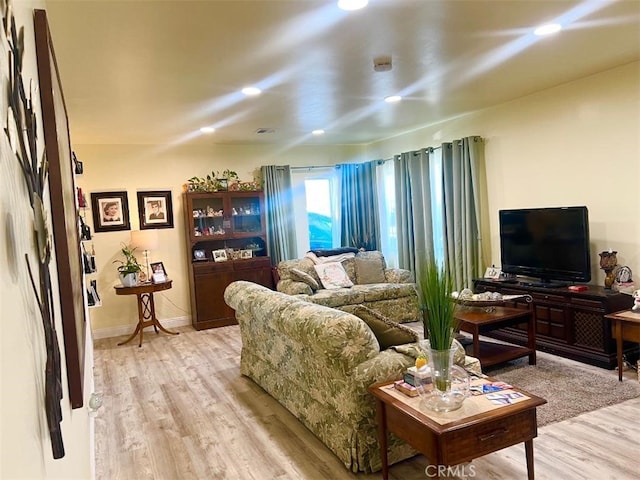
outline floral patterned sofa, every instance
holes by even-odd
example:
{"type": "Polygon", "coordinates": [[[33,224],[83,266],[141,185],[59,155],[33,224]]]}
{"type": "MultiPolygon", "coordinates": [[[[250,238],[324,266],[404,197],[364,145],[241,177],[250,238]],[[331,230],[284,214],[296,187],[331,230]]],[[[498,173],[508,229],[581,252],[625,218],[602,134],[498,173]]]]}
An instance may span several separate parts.
{"type": "MultiPolygon", "coordinates": [[[[316,304],[299,297],[276,292],[254,283],[245,281],[235,281],[228,286],[224,295],[226,303],[233,308],[240,327],[242,342],[240,369],[242,374],[252,379],[294,415],[326,445],[353,472],[371,472],[381,469],[374,400],[366,389],[372,384],[401,378],[404,371],[415,362],[414,357],[389,348],[381,351],[377,338],[365,322],[353,314],[316,304]]],[[[389,462],[394,463],[417,454],[414,450],[392,435],[389,441],[389,462]]],[[[466,356],[467,368],[473,367],[479,372],[479,361],[466,356]]],[[[401,324],[399,328],[411,330],[401,324]]],[[[407,348],[417,344],[400,346],[407,348]]]]}
{"type": "Polygon", "coordinates": [[[387,268],[383,254],[378,251],[359,251],[352,249],[358,253],[341,254],[330,257],[319,257],[323,261],[328,260],[341,263],[350,281],[347,286],[336,288],[325,288],[316,267],[319,258],[309,253],[300,259],[281,261],[277,267],[279,279],[276,289],[281,292],[292,295],[300,295],[312,302],[329,307],[338,308],[348,305],[364,305],[400,323],[420,320],[417,294],[413,274],[408,270],[396,268],[387,268]]]}

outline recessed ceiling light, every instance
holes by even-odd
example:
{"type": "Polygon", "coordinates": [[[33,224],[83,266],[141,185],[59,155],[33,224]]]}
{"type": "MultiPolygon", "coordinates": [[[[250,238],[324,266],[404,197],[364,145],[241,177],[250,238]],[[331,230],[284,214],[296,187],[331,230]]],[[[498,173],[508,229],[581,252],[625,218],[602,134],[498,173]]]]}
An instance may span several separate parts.
{"type": "Polygon", "coordinates": [[[247,96],[256,96],[260,94],[261,92],[260,88],[254,87],[246,87],[242,89],[242,93],[247,96]]]}
{"type": "Polygon", "coordinates": [[[391,96],[385,97],[385,102],[390,103],[396,103],[401,101],[402,99],[402,97],[398,95],[395,95],[391,96]]]}
{"type": "Polygon", "coordinates": [[[562,28],[563,27],[559,24],[553,23],[552,24],[548,24],[542,25],[538,27],[534,30],[534,34],[538,36],[543,36],[552,34],[557,32],[561,30],[562,28]]]}
{"type": "Polygon", "coordinates": [[[200,130],[203,133],[211,133],[215,132],[215,128],[214,127],[206,126],[205,127],[201,127],[200,130]]]}
{"type": "Polygon", "coordinates": [[[341,9],[350,11],[357,10],[363,8],[368,5],[368,0],[338,0],[338,7],[341,9]]]}
{"type": "Polygon", "coordinates": [[[312,134],[317,136],[324,135],[325,131],[321,129],[317,129],[312,131],[312,134]]]}

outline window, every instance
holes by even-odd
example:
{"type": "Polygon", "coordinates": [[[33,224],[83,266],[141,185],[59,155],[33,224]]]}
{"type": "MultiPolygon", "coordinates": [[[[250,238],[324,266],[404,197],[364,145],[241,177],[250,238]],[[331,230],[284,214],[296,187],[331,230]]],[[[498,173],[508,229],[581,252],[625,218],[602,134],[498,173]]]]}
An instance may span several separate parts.
{"type": "Polygon", "coordinates": [[[380,248],[384,255],[386,264],[390,268],[398,268],[398,260],[397,228],[396,219],[395,183],[394,168],[393,161],[387,161],[377,165],[376,172],[378,195],[378,201],[380,220],[380,231],[381,235],[380,244],[380,248]]]}
{"type": "Polygon", "coordinates": [[[324,249],[338,246],[340,242],[339,189],[339,178],[334,167],[316,167],[292,169],[292,182],[294,193],[294,214],[296,226],[297,246],[297,253],[300,258],[311,249],[324,249]]]}
{"type": "Polygon", "coordinates": [[[444,208],[443,173],[442,150],[439,148],[434,150],[431,156],[430,169],[430,176],[432,212],[432,221],[434,249],[434,259],[438,264],[443,265],[445,260],[444,215],[444,208]]]}
{"type": "MultiPolygon", "coordinates": [[[[396,207],[395,196],[395,183],[394,162],[390,160],[379,164],[377,168],[378,196],[381,236],[381,248],[388,266],[392,268],[399,266],[398,253],[396,207]]],[[[442,181],[443,176],[442,153],[440,149],[435,149],[432,154],[430,163],[431,195],[432,210],[431,215],[433,232],[434,252],[436,262],[440,263],[444,261],[445,250],[444,245],[444,197],[442,181]]]]}

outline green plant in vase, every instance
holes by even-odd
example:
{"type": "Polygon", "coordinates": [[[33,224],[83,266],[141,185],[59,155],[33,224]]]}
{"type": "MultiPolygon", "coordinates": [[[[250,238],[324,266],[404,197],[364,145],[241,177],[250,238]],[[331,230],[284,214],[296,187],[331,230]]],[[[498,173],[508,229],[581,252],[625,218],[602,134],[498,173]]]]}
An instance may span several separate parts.
{"type": "Polygon", "coordinates": [[[121,264],[117,268],[120,275],[120,279],[123,285],[128,287],[137,285],[138,281],[138,276],[143,268],[138,262],[134,254],[135,249],[122,243],[121,253],[125,260],[116,260],[112,263],[117,263],[121,264]]]}
{"type": "MultiPolygon", "coordinates": [[[[428,337],[428,356],[431,369],[434,388],[432,393],[427,399],[427,405],[437,411],[450,411],[460,407],[466,395],[465,388],[452,389],[452,370],[461,368],[453,366],[454,351],[453,340],[460,324],[455,317],[455,312],[457,305],[451,294],[454,290],[453,282],[445,267],[440,267],[432,260],[419,272],[418,287],[422,312],[425,337],[428,337]]],[[[463,372],[458,372],[463,378],[467,375],[463,372]]],[[[468,390],[468,377],[466,388],[468,390]]]]}

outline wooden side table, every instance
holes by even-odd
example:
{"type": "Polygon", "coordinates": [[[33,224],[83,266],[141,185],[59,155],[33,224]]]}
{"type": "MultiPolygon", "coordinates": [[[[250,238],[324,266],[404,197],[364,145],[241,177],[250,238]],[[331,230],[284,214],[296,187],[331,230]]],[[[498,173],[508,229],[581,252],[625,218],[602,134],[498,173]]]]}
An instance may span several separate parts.
{"type": "Polygon", "coordinates": [[[118,344],[118,346],[126,344],[134,338],[139,332],[140,336],[139,343],[139,347],[141,347],[144,328],[152,325],[157,334],[159,329],[165,333],[178,336],[179,332],[172,332],[164,328],[160,323],[156,317],[153,294],[156,292],[170,289],[172,286],[172,280],[168,280],[160,283],[151,283],[143,284],[131,287],[119,286],[114,287],[117,295],[136,295],[138,303],[138,323],[135,330],[129,338],[118,344]]]}
{"type": "Polygon", "coordinates": [[[640,312],[636,312],[631,310],[624,310],[604,316],[612,321],[612,334],[616,340],[617,344],[617,357],[619,381],[622,381],[623,359],[623,341],[640,342],[640,312]]]}
{"type": "Polygon", "coordinates": [[[369,388],[376,401],[379,438],[382,463],[382,478],[388,480],[387,435],[391,432],[425,455],[431,464],[435,466],[436,478],[440,478],[441,467],[457,465],[519,443],[524,441],[528,476],[529,480],[534,480],[533,440],[537,435],[537,423],[536,408],[546,403],[544,399],[515,388],[508,391],[521,393],[524,397],[508,405],[494,405],[483,395],[467,398],[461,409],[453,412],[439,413],[424,410],[420,405],[420,397],[408,397],[393,388],[393,382],[374,385],[369,388]]]}

